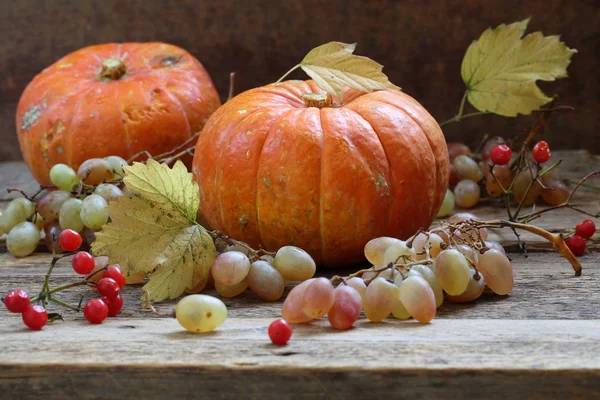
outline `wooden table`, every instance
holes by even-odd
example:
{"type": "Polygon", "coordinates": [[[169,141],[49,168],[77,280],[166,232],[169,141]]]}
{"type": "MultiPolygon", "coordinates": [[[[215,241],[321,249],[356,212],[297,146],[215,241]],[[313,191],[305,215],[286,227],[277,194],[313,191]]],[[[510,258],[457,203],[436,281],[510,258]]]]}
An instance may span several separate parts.
{"type": "MultiPolygon", "coordinates": [[[[0,310],[0,398],[137,398],[141,399],[194,397],[228,399],[255,398],[259,399],[366,398],[440,399],[445,398],[525,399],[542,398],[581,399],[600,398],[600,234],[588,242],[590,251],[581,258],[584,269],[582,277],[575,277],[569,264],[551,251],[549,245],[529,235],[523,235],[529,243],[529,257],[517,252],[514,239],[508,230],[493,235],[511,251],[515,273],[515,288],[509,296],[485,295],[473,304],[443,304],[433,322],[429,325],[391,320],[376,324],[361,319],[354,330],[336,332],[324,321],[295,327],[291,342],[282,348],[271,345],[266,334],[267,325],[279,315],[281,304],[260,302],[250,293],[226,301],[230,316],[219,329],[209,334],[190,334],[182,330],[174,319],[156,317],[141,308],[139,286],[124,288],[125,307],[121,315],[98,326],[89,325],[79,313],[64,311],[65,322],[58,321],[38,332],[27,331],[19,316],[0,310]]],[[[4,252],[0,257],[0,294],[16,287],[31,291],[39,290],[50,258],[49,254],[39,253],[19,260],[4,252]]],[[[22,163],[0,163],[0,206],[11,198],[5,187],[19,187],[31,192],[37,188],[22,163]]],[[[600,167],[600,159],[580,151],[555,153],[566,161],[561,168],[562,177],[573,179],[600,167]]],[[[554,231],[573,226],[582,217],[568,209],[545,215],[538,225],[554,231]]],[[[593,212],[600,212],[600,191],[584,187],[577,199],[579,204],[593,212]]],[[[474,212],[484,219],[503,216],[503,209],[494,202],[487,202],[474,212]]],[[[54,284],[71,281],[74,276],[68,261],[62,261],[54,274],[54,284]]],[[[65,294],[65,300],[76,303],[80,295],[91,297],[89,290],[81,289],[65,294]]],[[[176,302],[159,304],[159,310],[168,311],[176,302]]]]}

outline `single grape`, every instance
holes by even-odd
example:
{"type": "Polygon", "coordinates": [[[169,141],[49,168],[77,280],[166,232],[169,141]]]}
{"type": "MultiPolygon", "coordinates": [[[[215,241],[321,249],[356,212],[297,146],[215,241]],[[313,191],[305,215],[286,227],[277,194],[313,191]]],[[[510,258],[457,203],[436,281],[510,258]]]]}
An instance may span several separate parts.
{"type": "MultiPolygon", "coordinates": [[[[417,264],[412,266],[408,273],[408,276],[419,276],[425,279],[431,288],[434,294],[435,299],[436,307],[438,307],[443,303],[444,297],[443,291],[441,286],[437,279],[433,270],[426,266],[417,264]]],[[[396,280],[394,282],[398,287],[402,279],[396,280]]]]}
{"type": "Polygon", "coordinates": [[[247,278],[248,286],[252,292],[256,294],[261,299],[267,301],[276,301],[284,294],[284,283],[280,273],[271,265],[267,261],[259,260],[252,263],[247,278]]]}
{"type": "Polygon", "coordinates": [[[451,164],[450,163],[449,182],[448,188],[452,190],[453,190],[456,185],[461,179],[455,167],[451,164]]]}
{"type": "Polygon", "coordinates": [[[6,244],[9,252],[16,257],[24,257],[29,255],[35,251],[40,240],[40,232],[34,223],[27,222],[22,222],[13,227],[7,236],[6,240],[6,244]]]}
{"type": "Polygon", "coordinates": [[[364,301],[364,297],[366,292],[367,287],[363,278],[358,277],[354,277],[346,280],[346,285],[351,287],[355,289],[359,294],[360,295],[362,300],[364,301]]]}
{"type": "Polygon", "coordinates": [[[27,293],[22,290],[18,289],[16,290],[11,290],[2,300],[6,307],[9,312],[16,313],[22,313],[30,304],[30,300],[27,293]]]}
{"type": "Polygon", "coordinates": [[[362,301],[361,296],[357,290],[352,287],[341,283],[334,291],[335,300],[327,315],[329,322],[334,329],[345,330],[353,326],[360,315],[362,301]]]}
{"type": "Polygon", "coordinates": [[[217,284],[226,286],[230,286],[240,282],[246,278],[250,270],[250,262],[247,256],[240,252],[232,251],[223,253],[216,257],[211,268],[212,276],[217,284]]]}
{"type": "Polygon", "coordinates": [[[381,266],[385,264],[383,260],[384,254],[389,247],[393,244],[401,241],[397,239],[390,237],[379,237],[369,241],[364,248],[364,252],[365,256],[370,263],[374,265],[381,266]]]}
{"type": "Polygon", "coordinates": [[[430,233],[429,238],[427,242],[428,247],[431,258],[436,258],[438,255],[442,250],[443,246],[445,246],[445,243],[441,236],[435,233],[430,233]]]}
{"type": "Polygon", "coordinates": [[[498,165],[505,165],[509,163],[512,156],[512,149],[506,145],[497,145],[490,153],[490,158],[492,162],[498,165]]]}
{"type": "Polygon", "coordinates": [[[208,332],[213,330],[220,326],[225,320],[227,316],[227,309],[224,303],[215,297],[198,294],[194,295],[188,295],[178,302],[175,312],[177,320],[182,327],[191,332],[208,332]]]}
{"type": "Polygon", "coordinates": [[[576,257],[580,256],[584,254],[586,249],[586,244],[584,239],[580,236],[576,234],[574,235],[569,237],[565,239],[565,243],[567,246],[576,257]]]}
{"type": "Polygon", "coordinates": [[[25,221],[35,213],[35,205],[30,201],[22,197],[16,198],[11,201],[3,212],[0,218],[0,229],[6,233],[10,233],[11,229],[18,224],[25,221]]]}
{"type": "Polygon", "coordinates": [[[537,181],[532,183],[529,192],[527,192],[527,189],[533,180],[531,174],[533,173],[535,177],[535,171],[531,172],[528,170],[524,170],[517,175],[514,181],[513,188],[513,193],[515,200],[519,203],[523,202],[523,205],[528,206],[533,204],[538,198],[542,191],[542,187],[537,181]]]}
{"type": "Polygon", "coordinates": [[[270,255],[266,254],[268,255],[262,255],[259,259],[265,261],[272,266],[274,265],[274,257],[270,255]]]}
{"type": "Polygon", "coordinates": [[[458,251],[459,251],[466,257],[469,262],[470,265],[474,267],[477,265],[478,261],[478,252],[470,246],[466,244],[460,244],[455,247],[458,251]]]}
{"type": "Polygon", "coordinates": [[[116,156],[108,156],[103,159],[108,162],[112,172],[112,176],[108,180],[117,180],[123,178],[125,175],[123,167],[128,165],[127,161],[120,157],[116,156]]]}
{"type": "Polygon", "coordinates": [[[107,203],[116,200],[124,195],[123,191],[116,186],[112,184],[103,183],[103,184],[98,185],[94,191],[94,194],[101,196],[107,203]]]}
{"type": "Polygon", "coordinates": [[[596,228],[594,221],[588,219],[582,221],[578,224],[576,226],[576,234],[585,239],[589,239],[590,238],[595,234],[596,228]]]}
{"type": "Polygon", "coordinates": [[[301,307],[304,314],[313,319],[319,318],[325,315],[332,308],[335,298],[334,287],[328,279],[322,277],[320,278],[316,278],[312,280],[305,290],[301,307]]]}
{"type": "Polygon", "coordinates": [[[64,164],[55,164],[51,169],[49,173],[50,179],[55,186],[59,189],[67,192],[71,192],[75,186],[80,184],[80,179],[72,168],[64,164]]]}
{"type": "Polygon", "coordinates": [[[106,305],[108,309],[108,316],[110,317],[114,317],[118,315],[122,308],[123,304],[123,299],[121,295],[117,295],[116,297],[112,298],[107,297],[103,297],[102,300],[106,305]]]}
{"type": "Polygon", "coordinates": [[[484,242],[485,246],[489,249],[494,249],[500,251],[501,253],[505,254],[505,250],[501,244],[497,242],[493,241],[486,241],[484,242]]]}
{"type": "Polygon", "coordinates": [[[495,136],[487,140],[483,147],[482,146],[481,156],[483,161],[486,162],[491,159],[491,152],[498,146],[506,143],[505,139],[499,136],[495,136]]]}
{"type": "Polygon", "coordinates": [[[315,279],[312,278],[302,282],[293,288],[288,295],[283,304],[281,314],[284,319],[291,324],[302,323],[310,321],[312,318],[306,315],[302,310],[304,294],[308,286],[315,279]]]}
{"type": "Polygon", "coordinates": [[[436,303],[435,296],[433,291],[427,282],[423,277],[412,275],[403,280],[399,288],[399,298],[401,303],[413,318],[422,323],[428,323],[436,316],[436,303]]]}
{"type": "Polygon", "coordinates": [[[546,188],[542,188],[541,195],[542,199],[548,204],[553,205],[559,205],[566,202],[570,195],[570,191],[565,184],[564,184],[558,179],[544,176],[541,181],[546,188]]]}
{"type": "Polygon", "coordinates": [[[268,334],[270,339],[273,344],[280,346],[287,344],[291,337],[292,333],[292,329],[291,325],[287,323],[284,319],[277,319],[270,324],[268,328],[268,334]]]}
{"type": "Polygon", "coordinates": [[[478,164],[470,157],[466,155],[459,155],[454,159],[452,163],[458,174],[462,179],[466,179],[471,180],[477,182],[483,177],[482,172],[478,164]]]}
{"type": "Polygon", "coordinates": [[[373,280],[368,286],[365,295],[363,304],[365,315],[370,321],[379,322],[388,317],[398,304],[399,298],[399,290],[397,286],[383,278],[379,277],[373,280]]]}
{"type": "Polygon", "coordinates": [[[444,291],[451,295],[458,295],[463,293],[467,288],[469,281],[469,265],[467,259],[457,249],[448,249],[441,252],[435,260],[435,275],[444,291]]]}
{"type": "Polygon", "coordinates": [[[112,169],[110,165],[106,160],[98,158],[93,158],[85,161],[81,164],[78,170],[77,174],[82,181],[86,184],[91,185],[97,185],[103,182],[112,178],[113,174],[112,169]]]}
{"type": "Polygon", "coordinates": [[[495,165],[493,169],[494,175],[490,174],[487,174],[486,179],[486,189],[488,194],[492,197],[498,197],[504,193],[503,189],[508,189],[512,181],[512,173],[508,165],[495,165]]]}
{"type": "Polygon", "coordinates": [[[488,287],[495,293],[501,295],[506,295],[513,289],[514,281],[512,267],[509,259],[501,252],[497,250],[489,250],[479,256],[479,260],[477,268],[483,276],[488,287]]]}
{"type": "Polygon", "coordinates": [[[469,147],[462,143],[455,142],[451,142],[447,144],[449,158],[451,162],[453,160],[457,157],[461,155],[471,156],[472,153],[469,147]]]}
{"type": "Polygon", "coordinates": [[[385,252],[382,260],[384,265],[388,265],[390,263],[396,263],[403,264],[410,261],[412,255],[414,254],[404,241],[399,240],[399,241],[392,244],[388,248],[385,252]]]}
{"type": "Polygon", "coordinates": [[[540,141],[533,147],[532,151],[532,155],[535,161],[541,164],[546,162],[551,158],[551,154],[548,143],[544,141],[540,141]]]}
{"type": "Polygon", "coordinates": [[[457,296],[448,295],[447,298],[450,302],[468,302],[473,301],[480,297],[483,292],[485,288],[485,281],[483,276],[474,269],[470,269],[470,278],[469,283],[466,290],[461,294],[457,296]]]}
{"type": "Polygon", "coordinates": [[[243,279],[243,280],[234,284],[230,285],[223,285],[215,282],[215,291],[222,296],[227,298],[231,298],[239,295],[245,291],[248,288],[247,279],[243,279]]]}
{"type": "Polygon", "coordinates": [[[478,184],[474,181],[465,179],[459,182],[454,189],[455,202],[459,207],[468,209],[473,207],[479,202],[480,196],[480,188],[478,184]]]}
{"type": "Polygon", "coordinates": [[[82,207],[83,202],[79,199],[71,198],[64,202],[60,210],[59,217],[59,221],[61,229],[65,230],[70,229],[76,232],[81,232],[84,227],[84,223],[83,223],[80,215],[82,207]]]}
{"type": "Polygon", "coordinates": [[[71,194],[65,191],[59,190],[54,190],[47,193],[37,201],[36,205],[36,209],[38,213],[42,216],[47,223],[58,220],[59,216],[60,208],[64,202],[71,198],[71,194]]]}
{"type": "Polygon", "coordinates": [[[455,203],[455,197],[453,192],[449,189],[447,189],[440,209],[437,214],[437,217],[440,218],[445,217],[451,214],[454,209],[455,203]]]}
{"type": "Polygon", "coordinates": [[[93,194],[84,199],[82,205],[80,212],[80,218],[85,226],[91,229],[101,229],[103,225],[107,223],[108,219],[108,204],[101,196],[93,194]]]}
{"type": "Polygon", "coordinates": [[[108,307],[105,302],[101,299],[96,298],[87,302],[83,309],[84,316],[90,323],[95,324],[99,324],[103,322],[107,318],[109,311],[108,307]]]}
{"type": "Polygon", "coordinates": [[[45,308],[39,305],[30,305],[24,309],[22,315],[22,319],[24,323],[29,329],[34,330],[40,330],[46,325],[48,320],[48,316],[45,308]]]}
{"type": "MultiPolygon", "coordinates": [[[[306,251],[294,246],[284,246],[277,251],[274,261],[274,266],[280,273],[284,279],[294,281],[302,281],[313,277],[316,270],[316,265],[313,259],[306,251]]],[[[291,322],[287,318],[286,321],[291,322]]]]}
{"type": "Polygon", "coordinates": [[[86,275],[90,273],[94,270],[95,266],[95,261],[93,256],[89,253],[84,251],[80,251],[73,257],[72,262],[72,267],[75,272],[82,275],[86,275]]]}

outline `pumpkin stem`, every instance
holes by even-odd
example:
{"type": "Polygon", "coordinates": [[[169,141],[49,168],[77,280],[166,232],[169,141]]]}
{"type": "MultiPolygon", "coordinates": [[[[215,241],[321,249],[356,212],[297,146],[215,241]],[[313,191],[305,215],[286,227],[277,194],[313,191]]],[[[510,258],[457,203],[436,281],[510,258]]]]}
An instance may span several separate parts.
{"type": "Polygon", "coordinates": [[[306,107],[316,107],[320,109],[327,107],[334,107],[333,101],[331,95],[327,94],[308,93],[304,93],[302,96],[306,107]]]}
{"type": "Polygon", "coordinates": [[[122,61],[117,59],[111,58],[103,60],[101,64],[102,68],[100,72],[100,78],[103,79],[114,80],[118,80],[124,76],[127,72],[127,68],[126,64],[122,61]]]}

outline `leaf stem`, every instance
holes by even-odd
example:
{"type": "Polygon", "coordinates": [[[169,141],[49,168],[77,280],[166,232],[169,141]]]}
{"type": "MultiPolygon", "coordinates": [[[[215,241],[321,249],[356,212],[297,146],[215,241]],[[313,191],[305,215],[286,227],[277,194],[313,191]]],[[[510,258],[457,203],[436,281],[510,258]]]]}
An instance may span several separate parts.
{"type": "Polygon", "coordinates": [[[292,68],[287,72],[280,78],[274,83],[279,83],[292,72],[299,68],[302,65],[298,64],[292,68]]]}
{"type": "Polygon", "coordinates": [[[475,112],[462,115],[458,115],[446,121],[439,123],[439,126],[442,127],[451,123],[460,121],[463,119],[481,115],[492,114],[491,112],[485,111],[477,111],[479,112],[475,112]]]}

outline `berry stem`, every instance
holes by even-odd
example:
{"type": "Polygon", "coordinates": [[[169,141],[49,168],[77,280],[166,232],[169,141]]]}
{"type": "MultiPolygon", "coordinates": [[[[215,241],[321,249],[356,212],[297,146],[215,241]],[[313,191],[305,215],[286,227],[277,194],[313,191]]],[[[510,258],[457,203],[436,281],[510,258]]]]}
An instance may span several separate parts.
{"type": "Polygon", "coordinates": [[[47,298],[48,300],[66,308],[76,311],[81,311],[81,309],[77,307],[72,306],[57,299],[51,296],[48,296],[47,298]]]}

